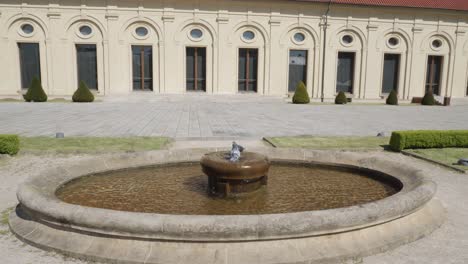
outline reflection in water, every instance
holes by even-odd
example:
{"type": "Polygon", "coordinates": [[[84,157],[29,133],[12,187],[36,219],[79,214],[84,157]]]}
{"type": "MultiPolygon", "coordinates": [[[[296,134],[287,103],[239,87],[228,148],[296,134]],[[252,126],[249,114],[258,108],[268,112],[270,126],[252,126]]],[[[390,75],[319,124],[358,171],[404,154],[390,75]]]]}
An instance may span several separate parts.
{"type": "Polygon", "coordinates": [[[253,193],[226,199],[207,196],[207,177],[202,172],[199,163],[183,163],[154,167],[135,168],[92,175],[79,178],[65,185],[57,191],[57,196],[65,202],[87,206],[125,211],[169,214],[208,215],[264,214],[295,212],[328,209],[351,206],[378,200],[394,194],[400,190],[400,185],[388,180],[382,181],[376,180],[377,176],[360,171],[327,166],[327,167],[303,164],[272,163],[270,168],[268,185],[253,193]]]}

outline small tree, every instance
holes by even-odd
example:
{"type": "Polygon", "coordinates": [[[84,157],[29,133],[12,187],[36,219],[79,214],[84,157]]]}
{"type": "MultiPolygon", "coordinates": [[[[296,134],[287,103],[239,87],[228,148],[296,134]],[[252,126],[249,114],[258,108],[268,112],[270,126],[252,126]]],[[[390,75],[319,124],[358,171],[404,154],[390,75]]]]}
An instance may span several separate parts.
{"type": "Polygon", "coordinates": [[[311,101],[310,100],[305,84],[301,81],[302,82],[299,82],[296,88],[292,101],[295,104],[307,104],[311,101]]]}
{"type": "Polygon", "coordinates": [[[398,105],[398,98],[396,90],[393,89],[388,96],[386,100],[386,104],[389,105],[398,105]]]}
{"type": "Polygon", "coordinates": [[[436,101],[434,97],[432,89],[429,89],[424,96],[421,103],[423,105],[435,105],[436,103],[436,101]]]}
{"type": "Polygon", "coordinates": [[[40,81],[38,77],[36,76],[35,76],[32,81],[30,86],[26,93],[26,94],[23,95],[24,100],[28,102],[46,102],[47,100],[47,96],[43,89],[40,81]]]}
{"type": "Polygon", "coordinates": [[[337,95],[335,99],[335,104],[347,104],[348,101],[346,96],[344,92],[342,91],[340,91],[337,95]]]}
{"type": "Polygon", "coordinates": [[[79,87],[78,88],[75,92],[72,97],[73,102],[93,102],[94,100],[94,96],[87,86],[84,81],[80,81],[79,87]]]}

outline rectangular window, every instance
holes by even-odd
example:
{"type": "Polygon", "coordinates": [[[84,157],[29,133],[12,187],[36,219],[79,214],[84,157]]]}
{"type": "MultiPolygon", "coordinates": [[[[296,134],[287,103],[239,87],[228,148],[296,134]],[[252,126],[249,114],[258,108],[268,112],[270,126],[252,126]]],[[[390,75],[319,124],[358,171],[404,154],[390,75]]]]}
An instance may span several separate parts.
{"type": "Polygon", "coordinates": [[[355,57],[355,53],[351,52],[338,52],[338,58],[337,77],[336,92],[344,91],[343,92],[353,94],[354,77],[355,57]]]}
{"type": "Polygon", "coordinates": [[[39,44],[37,43],[18,43],[20,62],[21,84],[22,89],[28,89],[31,84],[33,77],[37,77],[40,81],[41,77],[40,63],[39,44]]]}
{"type": "Polygon", "coordinates": [[[133,90],[153,90],[153,78],[152,57],[152,46],[132,46],[133,74],[133,90]]]}
{"type": "Polygon", "coordinates": [[[247,49],[241,48],[239,50],[238,73],[238,91],[250,91],[257,92],[257,82],[258,60],[258,49],[247,49]]]}
{"type": "Polygon", "coordinates": [[[435,95],[440,95],[441,78],[442,70],[443,56],[428,56],[427,68],[426,83],[426,87],[425,89],[427,93],[431,89],[435,95]]]}
{"type": "Polygon", "coordinates": [[[186,89],[196,91],[206,91],[206,48],[198,47],[186,47],[186,89]]]}
{"type": "Polygon", "coordinates": [[[78,86],[80,81],[84,81],[89,88],[97,90],[98,89],[97,76],[97,58],[96,45],[92,44],[76,44],[77,59],[78,79],[78,86]]]}
{"type": "Polygon", "coordinates": [[[297,85],[302,81],[306,85],[307,75],[307,58],[308,52],[305,50],[290,50],[289,55],[289,79],[288,92],[295,92],[297,85]]]}
{"type": "Polygon", "coordinates": [[[398,92],[399,78],[400,59],[400,55],[398,54],[385,54],[384,57],[383,78],[382,83],[382,94],[387,94],[394,90],[398,92]]]}

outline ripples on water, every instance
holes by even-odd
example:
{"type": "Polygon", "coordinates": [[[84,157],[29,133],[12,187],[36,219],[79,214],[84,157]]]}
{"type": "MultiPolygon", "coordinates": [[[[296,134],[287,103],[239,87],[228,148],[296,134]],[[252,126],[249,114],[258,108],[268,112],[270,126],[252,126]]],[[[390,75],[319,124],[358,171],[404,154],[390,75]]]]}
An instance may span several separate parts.
{"type": "Polygon", "coordinates": [[[103,208],[124,211],[169,214],[206,215],[267,214],[269,214],[328,209],[352,206],[382,199],[398,192],[400,187],[388,180],[381,181],[362,171],[346,169],[336,167],[278,163],[272,163],[269,174],[268,185],[260,190],[250,194],[228,199],[211,197],[207,195],[207,178],[202,172],[199,163],[185,163],[154,167],[135,168],[86,176],[76,179],[57,190],[57,196],[65,202],[92,207],[103,208]]]}

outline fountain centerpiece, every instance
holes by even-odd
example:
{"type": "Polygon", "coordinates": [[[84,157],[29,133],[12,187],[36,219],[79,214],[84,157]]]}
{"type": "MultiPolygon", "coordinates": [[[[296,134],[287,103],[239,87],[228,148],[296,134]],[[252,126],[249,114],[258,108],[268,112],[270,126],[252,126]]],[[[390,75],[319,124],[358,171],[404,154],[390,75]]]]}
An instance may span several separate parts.
{"type": "Polygon", "coordinates": [[[267,184],[268,174],[270,163],[266,156],[252,152],[244,152],[244,148],[233,141],[231,152],[222,151],[205,154],[202,158],[200,163],[203,171],[208,177],[209,194],[226,197],[235,194],[241,194],[255,191],[267,184]]]}

